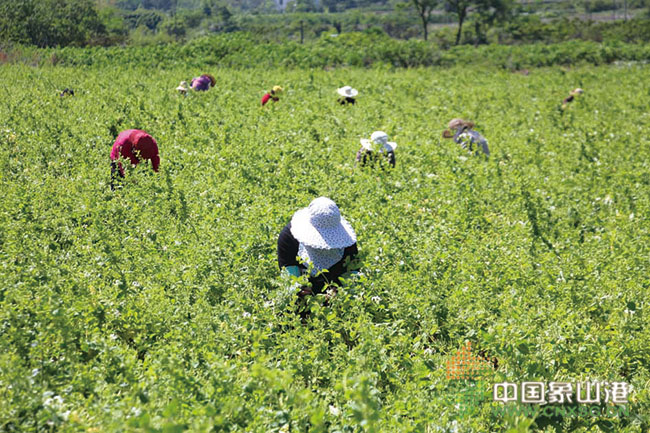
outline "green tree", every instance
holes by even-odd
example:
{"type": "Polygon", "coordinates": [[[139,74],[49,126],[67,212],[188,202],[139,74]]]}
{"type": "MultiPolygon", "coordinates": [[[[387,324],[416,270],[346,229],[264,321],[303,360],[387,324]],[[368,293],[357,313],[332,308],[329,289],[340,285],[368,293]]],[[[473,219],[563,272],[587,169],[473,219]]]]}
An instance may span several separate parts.
{"type": "Polygon", "coordinates": [[[124,15],[124,19],[128,26],[132,29],[140,27],[145,27],[152,31],[156,31],[160,23],[165,19],[165,15],[158,11],[152,11],[140,9],[124,15]]]}
{"type": "Polygon", "coordinates": [[[35,9],[34,1],[24,0],[0,0],[0,39],[4,41],[9,41],[21,43],[31,43],[30,35],[33,25],[34,7],[35,9]]]}
{"type": "Polygon", "coordinates": [[[174,0],[121,0],[115,5],[123,9],[131,10],[135,10],[139,8],[149,9],[170,10],[174,8],[175,4],[174,0]]]}
{"type": "Polygon", "coordinates": [[[173,18],[167,20],[162,23],[161,28],[166,34],[173,37],[178,40],[186,35],[187,31],[185,24],[180,20],[173,18]]]}
{"type": "Polygon", "coordinates": [[[236,27],[232,21],[233,14],[225,1],[221,0],[201,0],[201,8],[205,17],[207,17],[204,21],[207,28],[211,31],[233,31],[236,27]]]}
{"type": "Polygon", "coordinates": [[[98,12],[99,18],[106,31],[106,35],[99,35],[96,41],[102,45],[112,45],[124,42],[128,36],[128,29],[126,23],[120,10],[114,7],[108,6],[104,6],[99,8],[98,12]]]}
{"type": "Polygon", "coordinates": [[[85,45],[98,35],[104,35],[106,31],[99,17],[95,4],[92,0],[0,0],[0,36],[1,40],[32,44],[42,47],[50,46],[85,45]]]}
{"type": "Polygon", "coordinates": [[[456,37],[455,41],[455,45],[459,44],[462,33],[462,27],[467,16],[469,9],[473,2],[470,0],[445,0],[446,8],[449,11],[453,13],[457,16],[458,24],[458,28],[456,37]]]}
{"type": "Polygon", "coordinates": [[[481,23],[486,24],[490,24],[500,17],[504,17],[508,12],[512,10],[512,0],[445,0],[445,6],[446,10],[453,13],[457,16],[458,24],[458,28],[455,41],[455,45],[459,45],[462,34],[462,27],[470,11],[477,13],[479,22],[478,27],[475,29],[480,32],[479,39],[485,35],[482,32],[481,23]]]}
{"type": "Polygon", "coordinates": [[[509,18],[513,11],[513,0],[479,0],[475,2],[475,6],[473,10],[476,14],[474,22],[475,27],[476,39],[476,44],[483,44],[488,42],[486,33],[487,29],[498,22],[502,22],[508,18],[509,18]]]}
{"type": "Polygon", "coordinates": [[[438,0],[412,0],[413,5],[415,8],[421,20],[422,25],[423,29],[423,35],[425,42],[428,38],[428,26],[431,21],[432,16],[435,9],[438,5],[438,0]]]}
{"type": "Polygon", "coordinates": [[[316,11],[316,7],[315,4],[313,0],[294,0],[291,6],[293,6],[293,10],[296,12],[312,12],[316,11]]]}

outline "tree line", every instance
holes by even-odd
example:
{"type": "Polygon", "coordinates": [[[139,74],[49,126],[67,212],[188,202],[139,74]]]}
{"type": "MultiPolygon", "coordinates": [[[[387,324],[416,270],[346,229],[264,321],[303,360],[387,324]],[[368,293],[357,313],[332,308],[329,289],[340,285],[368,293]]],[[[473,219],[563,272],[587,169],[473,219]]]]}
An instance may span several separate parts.
{"type": "MultiPolygon", "coordinates": [[[[547,24],[547,17],[560,18],[565,14],[580,12],[587,16],[614,8],[614,17],[618,8],[618,18],[626,18],[628,10],[650,17],[650,0],[590,0],[569,2],[545,0],[400,0],[96,0],[0,0],[0,41],[45,47],[66,46],[145,44],[185,40],[209,34],[243,31],[279,40],[299,33],[301,39],[306,34],[308,38],[320,37],[321,33],[339,33],[347,31],[379,31],[399,39],[422,38],[428,41],[433,24],[438,24],[435,41],[442,47],[469,43],[477,45],[498,42],[538,39],[554,42],[571,38],[557,36],[563,32],[547,24]],[[276,2],[284,3],[283,13],[277,13],[276,2]],[[549,15],[551,9],[557,12],[555,16],[549,15]]],[[[622,30],[625,43],[646,39],[642,26],[642,31],[636,36],[622,30]]],[[[597,40],[577,35],[577,39],[597,40]]]]}

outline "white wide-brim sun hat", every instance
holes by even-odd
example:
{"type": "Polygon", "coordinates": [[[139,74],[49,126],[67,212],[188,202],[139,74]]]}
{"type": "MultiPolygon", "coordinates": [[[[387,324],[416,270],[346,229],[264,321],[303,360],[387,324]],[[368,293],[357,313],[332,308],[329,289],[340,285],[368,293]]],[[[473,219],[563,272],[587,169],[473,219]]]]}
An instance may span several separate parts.
{"type": "Polygon", "coordinates": [[[342,96],[345,97],[355,97],[358,95],[358,91],[350,86],[344,86],[344,87],[337,89],[337,93],[342,96]]]}
{"type": "Polygon", "coordinates": [[[382,151],[384,150],[388,152],[394,151],[397,146],[397,142],[388,142],[388,136],[385,132],[381,131],[376,131],[371,134],[371,138],[369,139],[362,138],[360,142],[363,148],[370,151],[374,151],[377,150],[382,151]],[[380,145],[381,149],[377,149],[380,145]]]}
{"type": "Polygon", "coordinates": [[[326,249],[343,248],[348,247],[356,243],[356,235],[353,229],[347,220],[341,216],[339,209],[335,203],[330,199],[325,197],[320,197],[313,200],[308,207],[298,210],[293,216],[291,222],[291,233],[296,240],[309,247],[319,249],[326,249]]]}

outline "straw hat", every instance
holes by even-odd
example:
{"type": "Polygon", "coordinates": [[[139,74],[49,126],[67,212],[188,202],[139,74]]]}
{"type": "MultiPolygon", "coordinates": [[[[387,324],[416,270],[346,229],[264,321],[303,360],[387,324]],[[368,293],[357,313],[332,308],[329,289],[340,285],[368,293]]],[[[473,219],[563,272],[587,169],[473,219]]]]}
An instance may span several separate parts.
{"type": "Polygon", "coordinates": [[[344,86],[344,87],[337,89],[338,94],[344,97],[350,97],[352,98],[357,96],[359,92],[355,89],[349,86],[344,86]]]}
{"type": "Polygon", "coordinates": [[[397,143],[388,141],[388,136],[385,132],[381,131],[376,131],[371,134],[370,140],[363,138],[360,141],[363,148],[369,151],[377,151],[381,152],[385,150],[388,152],[393,151],[397,148],[397,143]]]}
{"type": "Polygon", "coordinates": [[[275,93],[279,93],[283,91],[283,88],[279,86],[277,86],[277,85],[273,87],[272,90],[275,93]]]}
{"type": "Polygon", "coordinates": [[[466,128],[470,129],[474,127],[474,123],[465,120],[460,118],[455,118],[450,120],[448,124],[448,129],[444,130],[442,134],[443,138],[450,138],[454,137],[454,132],[452,132],[461,128],[465,129],[466,128]]]}
{"type": "Polygon", "coordinates": [[[474,123],[465,120],[460,118],[453,118],[448,124],[448,129],[453,130],[457,129],[464,126],[471,129],[474,125],[474,123]]]}
{"type": "Polygon", "coordinates": [[[322,249],[344,248],[353,245],[356,241],[356,234],[346,219],[341,216],[339,209],[335,203],[330,199],[325,197],[320,197],[313,200],[308,207],[298,210],[293,216],[291,222],[291,234],[301,243],[311,248],[322,249]]]}

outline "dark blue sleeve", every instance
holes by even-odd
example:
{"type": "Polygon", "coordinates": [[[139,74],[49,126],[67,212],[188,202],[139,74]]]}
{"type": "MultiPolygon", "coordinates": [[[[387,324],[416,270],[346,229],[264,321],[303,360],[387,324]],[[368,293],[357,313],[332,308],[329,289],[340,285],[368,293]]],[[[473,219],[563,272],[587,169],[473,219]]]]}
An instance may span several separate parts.
{"type": "Polygon", "coordinates": [[[389,165],[392,167],[395,167],[396,162],[395,155],[394,151],[391,151],[387,153],[389,165]]]}
{"type": "Polygon", "coordinates": [[[463,126],[457,129],[457,130],[453,137],[454,142],[458,143],[456,144],[461,144],[460,136],[464,130],[463,126]]]}
{"type": "Polygon", "coordinates": [[[295,239],[291,233],[291,224],[289,223],[284,227],[279,236],[277,246],[278,265],[280,269],[289,266],[299,266],[297,259],[299,246],[299,242],[295,239]]]}

